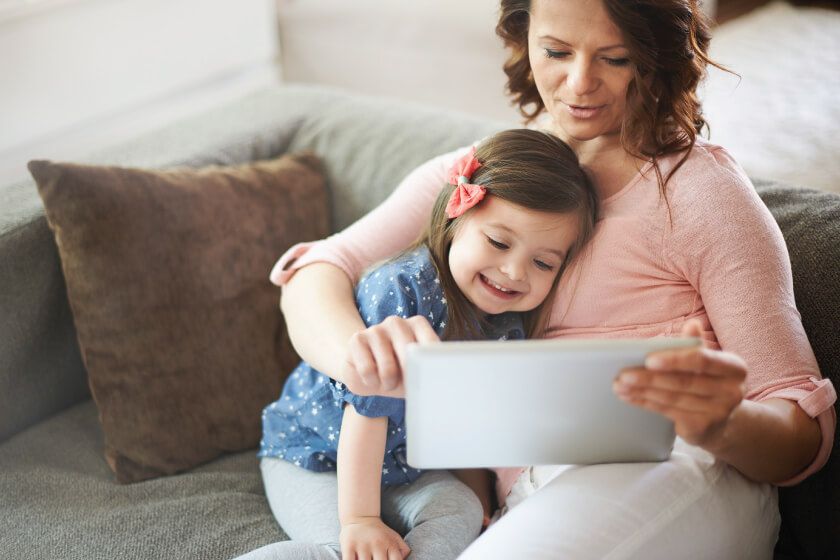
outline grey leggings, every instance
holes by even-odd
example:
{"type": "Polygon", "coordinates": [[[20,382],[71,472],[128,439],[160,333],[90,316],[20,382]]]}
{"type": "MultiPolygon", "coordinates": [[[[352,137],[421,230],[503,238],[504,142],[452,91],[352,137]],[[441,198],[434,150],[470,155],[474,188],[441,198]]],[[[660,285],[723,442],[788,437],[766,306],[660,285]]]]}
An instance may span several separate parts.
{"type": "MultiPolygon", "coordinates": [[[[436,560],[455,559],[479,534],[483,517],[483,512],[479,500],[471,490],[448,471],[427,471],[410,485],[382,487],[381,512],[383,521],[402,536],[411,549],[410,560],[436,560]]],[[[336,472],[315,473],[295,466],[283,460],[266,458],[261,460],[261,468],[268,501],[275,518],[292,540],[270,544],[242,556],[237,560],[301,560],[340,559],[339,540],[340,526],[338,517],[336,472]]]]}

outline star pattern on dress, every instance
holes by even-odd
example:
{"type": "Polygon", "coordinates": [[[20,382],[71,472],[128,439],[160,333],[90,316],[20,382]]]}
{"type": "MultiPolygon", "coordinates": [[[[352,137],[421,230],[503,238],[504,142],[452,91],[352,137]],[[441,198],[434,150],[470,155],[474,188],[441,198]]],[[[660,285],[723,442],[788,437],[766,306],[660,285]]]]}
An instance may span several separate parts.
{"type": "MultiPolygon", "coordinates": [[[[262,417],[263,433],[259,455],[283,459],[307,469],[320,472],[334,470],[344,406],[349,402],[361,414],[368,416],[388,416],[388,424],[382,468],[382,484],[387,485],[405,484],[417,478],[423,472],[408,465],[405,452],[407,436],[404,424],[405,404],[403,400],[383,397],[365,397],[353,394],[343,383],[332,380],[303,361],[290,375],[278,400],[264,408],[262,417]]],[[[440,336],[447,323],[447,300],[427,249],[419,249],[410,254],[387,262],[363,276],[355,289],[356,304],[367,325],[377,324],[392,315],[405,317],[418,316],[425,317],[440,336]]]]}

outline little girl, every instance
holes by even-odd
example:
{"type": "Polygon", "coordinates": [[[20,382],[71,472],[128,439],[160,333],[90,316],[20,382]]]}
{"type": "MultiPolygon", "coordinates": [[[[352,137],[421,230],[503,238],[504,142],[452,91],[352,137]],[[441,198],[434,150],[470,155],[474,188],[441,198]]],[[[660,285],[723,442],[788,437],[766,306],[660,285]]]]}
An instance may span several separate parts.
{"type": "MultiPolygon", "coordinates": [[[[437,200],[426,233],[409,250],[368,272],[356,286],[356,302],[367,326],[418,316],[427,319],[440,339],[517,339],[540,336],[547,321],[548,305],[561,273],[593,232],[597,205],[594,190],[569,146],[548,133],[521,129],[501,132],[481,142],[455,164],[437,200]]],[[[486,470],[421,472],[407,464],[405,457],[404,399],[359,396],[303,362],[290,374],[280,398],[264,409],[261,468],[272,512],[293,541],[276,543],[249,553],[248,558],[363,558],[402,559],[411,552],[413,558],[443,559],[456,557],[476,538],[491,512],[491,481],[486,470]]],[[[399,343],[390,341],[398,355],[399,343]]]]}

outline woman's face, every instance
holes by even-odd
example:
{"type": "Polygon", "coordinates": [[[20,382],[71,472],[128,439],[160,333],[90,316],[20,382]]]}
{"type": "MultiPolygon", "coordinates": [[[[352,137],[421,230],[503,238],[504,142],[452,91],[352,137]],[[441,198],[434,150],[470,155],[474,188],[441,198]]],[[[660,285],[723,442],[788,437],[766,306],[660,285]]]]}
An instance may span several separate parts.
{"type": "Polygon", "coordinates": [[[528,40],[531,68],[538,91],[552,120],[553,131],[569,143],[574,144],[598,138],[617,141],[625,111],[627,91],[633,77],[633,67],[620,30],[610,19],[601,0],[532,0],[528,40]]]}

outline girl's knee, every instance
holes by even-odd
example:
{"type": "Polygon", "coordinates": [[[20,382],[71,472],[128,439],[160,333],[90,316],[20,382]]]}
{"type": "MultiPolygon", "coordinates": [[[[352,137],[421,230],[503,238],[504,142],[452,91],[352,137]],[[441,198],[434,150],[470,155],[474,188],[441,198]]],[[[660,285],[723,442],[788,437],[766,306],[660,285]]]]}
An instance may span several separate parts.
{"type": "Polygon", "coordinates": [[[457,519],[459,525],[466,528],[476,535],[480,532],[484,517],[483,505],[473,490],[450,474],[450,478],[444,480],[430,488],[432,497],[428,501],[427,506],[418,511],[416,523],[421,523],[433,518],[443,518],[452,523],[457,519]]]}

